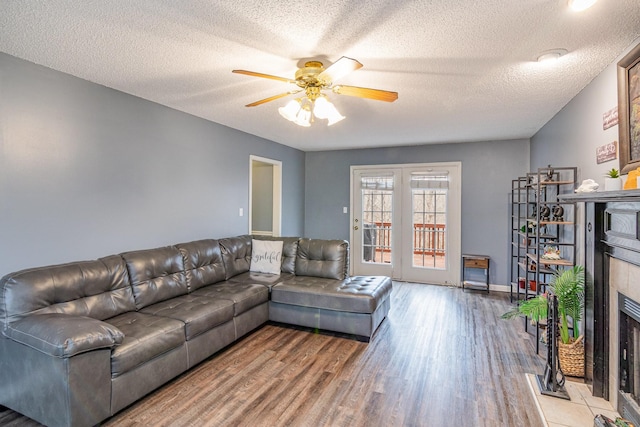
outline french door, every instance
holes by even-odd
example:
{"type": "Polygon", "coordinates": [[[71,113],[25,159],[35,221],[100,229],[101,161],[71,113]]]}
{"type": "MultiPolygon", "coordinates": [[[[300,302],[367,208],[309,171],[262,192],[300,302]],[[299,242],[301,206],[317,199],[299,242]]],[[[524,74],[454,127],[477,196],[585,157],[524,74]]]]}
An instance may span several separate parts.
{"type": "Polygon", "coordinates": [[[454,284],[459,282],[460,270],[460,230],[461,218],[460,163],[423,164],[380,166],[352,166],[351,204],[352,220],[351,235],[352,265],[353,273],[359,275],[387,275],[398,280],[440,284],[454,284]]]}

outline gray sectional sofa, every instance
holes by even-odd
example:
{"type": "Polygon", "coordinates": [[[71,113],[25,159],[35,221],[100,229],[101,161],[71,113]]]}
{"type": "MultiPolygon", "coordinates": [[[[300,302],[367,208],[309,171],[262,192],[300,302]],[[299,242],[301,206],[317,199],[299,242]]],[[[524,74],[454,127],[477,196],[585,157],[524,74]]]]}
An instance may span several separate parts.
{"type": "Polygon", "coordinates": [[[156,388],[267,322],[272,321],[345,333],[369,340],[390,309],[391,278],[380,276],[348,277],[349,250],[347,241],[288,238],[271,238],[283,242],[280,275],[252,272],[252,236],[202,240],[159,248],[128,252],[93,260],[24,270],[6,275],[0,281],[0,403],[49,426],[92,426],[113,415],[156,388]]]}

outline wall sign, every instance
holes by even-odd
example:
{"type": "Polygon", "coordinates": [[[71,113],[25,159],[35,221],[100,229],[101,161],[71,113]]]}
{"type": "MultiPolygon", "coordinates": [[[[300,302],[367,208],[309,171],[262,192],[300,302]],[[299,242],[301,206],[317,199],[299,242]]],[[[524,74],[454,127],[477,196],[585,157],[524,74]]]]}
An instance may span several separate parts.
{"type": "Polygon", "coordinates": [[[603,114],[603,130],[605,130],[609,128],[618,124],[618,108],[617,106],[603,114]]]}
{"type": "Polygon", "coordinates": [[[596,152],[597,164],[600,164],[609,161],[617,159],[617,141],[613,141],[609,143],[596,148],[596,152]]]}

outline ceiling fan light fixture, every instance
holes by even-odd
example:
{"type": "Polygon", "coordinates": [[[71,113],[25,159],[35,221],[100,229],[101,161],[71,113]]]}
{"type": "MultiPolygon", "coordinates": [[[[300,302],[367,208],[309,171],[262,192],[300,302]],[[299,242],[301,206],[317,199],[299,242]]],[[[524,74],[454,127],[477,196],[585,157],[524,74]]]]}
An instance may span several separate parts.
{"type": "Polygon", "coordinates": [[[585,10],[594,5],[597,1],[598,0],[569,0],[568,3],[570,8],[575,11],[581,11],[585,10]]]}
{"type": "Polygon", "coordinates": [[[309,105],[302,105],[296,115],[294,122],[296,124],[303,127],[310,127],[310,124],[312,113],[309,105]]]}
{"type": "Polygon", "coordinates": [[[337,114],[328,118],[328,121],[327,126],[331,126],[336,123],[346,118],[343,116],[336,110],[336,112],[337,114]]]}
{"type": "Polygon", "coordinates": [[[298,114],[301,109],[301,105],[300,100],[296,99],[290,101],[283,107],[278,108],[278,112],[279,112],[281,116],[290,121],[295,122],[298,114]]]}
{"type": "Polygon", "coordinates": [[[240,69],[232,70],[233,73],[241,74],[286,82],[297,85],[300,89],[282,93],[247,104],[246,107],[253,107],[304,91],[306,96],[301,97],[291,101],[283,107],[278,108],[279,114],[286,119],[300,126],[308,127],[316,118],[328,120],[328,127],[346,118],[344,117],[321,91],[326,90],[332,90],[336,94],[389,102],[394,102],[398,97],[397,92],[354,86],[333,86],[333,82],[364,66],[359,61],[346,57],[342,57],[325,69],[321,61],[307,61],[304,67],[299,68],[295,74],[295,80],[277,76],[240,69]]]}
{"type": "Polygon", "coordinates": [[[335,108],[327,99],[325,96],[321,96],[315,99],[313,112],[316,117],[322,119],[327,119],[329,116],[329,111],[331,107],[335,108]]]}
{"type": "Polygon", "coordinates": [[[341,115],[334,105],[325,97],[327,96],[320,96],[314,103],[314,108],[313,110],[314,116],[320,119],[328,119],[328,127],[344,119],[346,116],[341,115]]]}

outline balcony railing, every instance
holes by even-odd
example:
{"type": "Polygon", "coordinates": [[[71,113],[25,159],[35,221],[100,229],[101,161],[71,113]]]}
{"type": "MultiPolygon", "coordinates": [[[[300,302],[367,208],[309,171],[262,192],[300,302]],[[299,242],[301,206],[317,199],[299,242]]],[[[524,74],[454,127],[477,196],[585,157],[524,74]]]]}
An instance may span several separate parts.
{"type": "MultiPolygon", "coordinates": [[[[376,222],[372,223],[364,224],[363,235],[363,253],[365,261],[369,261],[386,262],[385,254],[391,252],[392,222],[376,222]]],[[[413,224],[413,242],[414,254],[419,255],[425,255],[444,256],[446,251],[445,238],[446,228],[445,224],[413,224]]]]}

